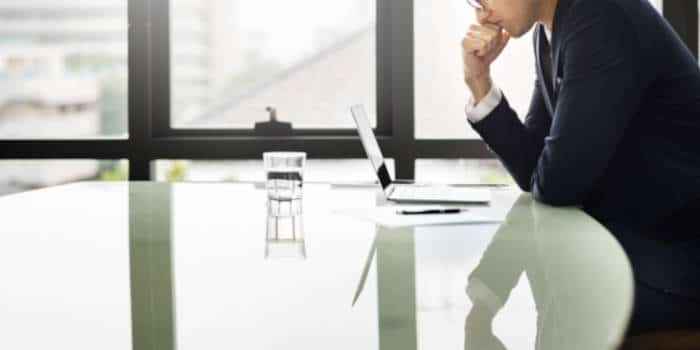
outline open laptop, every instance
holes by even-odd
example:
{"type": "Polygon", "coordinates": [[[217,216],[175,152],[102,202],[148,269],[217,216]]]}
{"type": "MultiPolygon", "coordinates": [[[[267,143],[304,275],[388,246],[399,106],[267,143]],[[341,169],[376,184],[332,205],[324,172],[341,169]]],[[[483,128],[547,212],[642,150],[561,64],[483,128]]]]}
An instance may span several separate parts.
{"type": "Polygon", "coordinates": [[[385,165],[385,162],[377,141],[362,105],[357,105],[350,108],[356,124],[364,148],[370,161],[375,169],[379,182],[387,199],[394,202],[417,203],[476,203],[485,204],[490,202],[491,196],[491,192],[487,189],[465,188],[442,186],[427,186],[395,183],[391,177],[385,165]]]}

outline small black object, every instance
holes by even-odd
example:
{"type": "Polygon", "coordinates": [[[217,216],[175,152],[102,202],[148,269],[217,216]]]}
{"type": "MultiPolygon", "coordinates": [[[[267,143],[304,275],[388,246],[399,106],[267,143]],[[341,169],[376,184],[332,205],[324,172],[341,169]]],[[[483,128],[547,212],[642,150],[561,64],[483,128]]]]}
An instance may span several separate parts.
{"type": "Polygon", "coordinates": [[[405,215],[414,215],[437,214],[455,214],[467,211],[467,209],[454,208],[456,209],[440,209],[418,210],[398,210],[396,214],[405,215]]]}
{"type": "Polygon", "coordinates": [[[266,107],[266,111],[270,113],[270,117],[269,121],[263,122],[256,122],[255,124],[254,131],[256,135],[271,136],[291,136],[293,127],[291,122],[281,122],[277,121],[277,112],[275,108],[271,107],[266,107]]]}

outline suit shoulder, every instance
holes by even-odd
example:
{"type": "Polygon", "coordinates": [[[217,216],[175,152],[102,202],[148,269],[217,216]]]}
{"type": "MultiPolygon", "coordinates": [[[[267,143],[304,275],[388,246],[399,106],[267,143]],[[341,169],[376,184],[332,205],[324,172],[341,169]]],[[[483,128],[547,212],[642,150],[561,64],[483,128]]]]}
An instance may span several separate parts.
{"type": "Polygon", "coordinates": [[[589,18],[595,16],[605,20],[609,20],[613,22],[623,22],[629,20],[629,18],[625,4],[618,0],[597,0],[593,1],[589,0],[572,0],[568,14],[567,22],[575,21],[579,19],[589,18]]]}
{"type": "Polygon", "coordinates": [[[635,26],[632,22],[625,4],[618,0],[572,0],[566,13],[565,17],[561,22],[563,31],[572,35],[595,28],[600,31],[609,33],[611,36],[629,34],[633,34],[635,26]]]}

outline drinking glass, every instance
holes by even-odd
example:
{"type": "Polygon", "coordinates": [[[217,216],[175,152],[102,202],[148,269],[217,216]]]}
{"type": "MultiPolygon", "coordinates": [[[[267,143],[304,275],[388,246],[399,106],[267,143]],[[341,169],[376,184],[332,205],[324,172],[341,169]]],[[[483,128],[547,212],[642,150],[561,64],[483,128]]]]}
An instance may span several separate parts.
{"type": "Polygon", "coordinates": [[[266,175],[266,185],[268,197],[271,200],[285,201],[302,199],[303,175],[303,170],[306,158],[306,153],[302,152],[265,152],[263,156],[266,175]]]}

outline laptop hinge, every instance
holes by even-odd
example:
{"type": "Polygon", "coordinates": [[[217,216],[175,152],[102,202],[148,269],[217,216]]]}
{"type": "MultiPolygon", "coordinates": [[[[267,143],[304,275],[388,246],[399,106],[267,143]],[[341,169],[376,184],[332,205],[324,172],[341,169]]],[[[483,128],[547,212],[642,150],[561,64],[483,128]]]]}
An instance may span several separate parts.
{"type": "Polygon", "coordinates": [[[391,185],[389,185],[387,197],[388,198],[392,196],[395,189],[395,187],[392,183],[391,185]]]}

